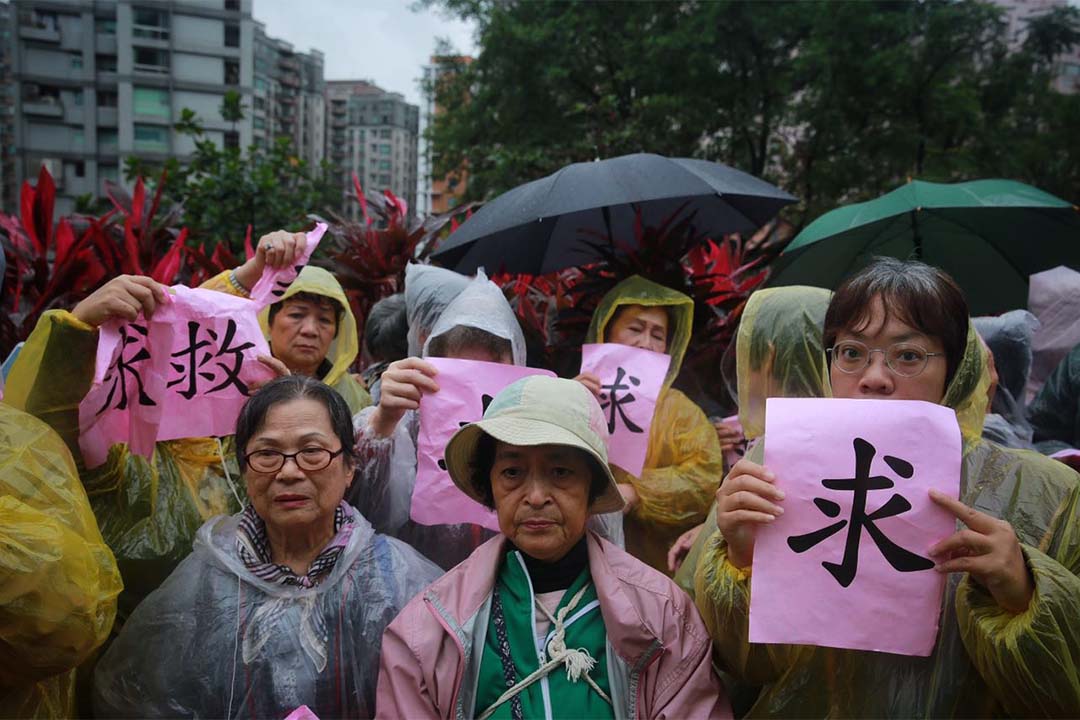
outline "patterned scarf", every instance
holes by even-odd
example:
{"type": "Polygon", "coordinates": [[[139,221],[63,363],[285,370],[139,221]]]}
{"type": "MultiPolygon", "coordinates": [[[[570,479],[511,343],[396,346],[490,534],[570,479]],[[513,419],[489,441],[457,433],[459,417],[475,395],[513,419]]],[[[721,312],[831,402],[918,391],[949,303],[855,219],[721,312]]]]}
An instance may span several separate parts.
{"type": "Polygon", "coordinates": [[[306,575],[297,575],[287,566],[273,563],[265,523],[249,503],[243,511],[237,531],[237,551],[247,569],[258,578],[269,582],[306,588],[314,587],[330,574],[348,542],[355,527],[351,508],[342,501],[334,511],[334,537],[311,564],[306,575]]]}

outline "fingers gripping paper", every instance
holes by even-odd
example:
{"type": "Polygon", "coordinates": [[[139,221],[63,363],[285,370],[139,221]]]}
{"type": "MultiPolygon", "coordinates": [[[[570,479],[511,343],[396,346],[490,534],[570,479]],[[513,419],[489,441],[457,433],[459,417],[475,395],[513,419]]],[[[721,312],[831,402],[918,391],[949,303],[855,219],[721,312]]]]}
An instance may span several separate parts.
{"type": "Polygon", "coordinates": [[[239,411],[249,395],[248,382],[272,378],[272,372],[256,360],[258,355],[270,355],[270,350],[260,330],[252,301],[213,291],[173,286],[170,303],[160,305],[151,318],[128,323],[111,322],[101,326],[94,379],[90,390],[80,404],[80,449],[89,468],[105,462],[111,444],[128,443],[132,452],[150,458],[155,442],[190,437],[233,435],[239,411]]]}
{"type": "Polygon", "coordinates": [[[420,424],[418,443],[417,474],[412,497],[411,518],[416,522],[427,525],[455,523],[473,523],[497,531],[499,527],[494,512],[469,498],[456,487],[446,470],[443,455],[450,438],[464,425],[480,420],[491,401],[502,389],[519,379],[534,375],[556,376],[549,371],[511,365],[443,358],[427,358],[438,371],[436,381],[440,387],[438,392],[423,395],[419,408],[420,424]]]}
{"type": "Polygon", "coordinates": [[[303,250],[290,266],[276,269],[267,267],[251,291],[250,298],[259,310],[278,301],[306,265],[328,227],[326,223],[318,223],[314,229],[306,234],[306,243],[303,250]]]}
{"type": "Polygon", "coordinates": [[[636,477],[641,476],[647,454],[652,421],[658,398],[671,362],[669,355],[613,343],[600,344],[585,344],[582,348],[582,372],[595,374],[601,380],[601,394],[599,399],[608,421],[609,438],[609,461],[636,477]]]}
{"type": "Polygon", "coordinates": [[[929,500],[930,488],[958,497],[961,468],[961,440],[955,414],[950,408],[920,401],[821,399],[768,399],[766,415],[765,464],[776,476],[777,485],[786,495],[783,515],[758,530],[754,551],[749,630],[750,642],[800,644],[927,656],[935,645],[945,578],[928,557],[929,548],[955,531],[955,518],[929,500]]]}

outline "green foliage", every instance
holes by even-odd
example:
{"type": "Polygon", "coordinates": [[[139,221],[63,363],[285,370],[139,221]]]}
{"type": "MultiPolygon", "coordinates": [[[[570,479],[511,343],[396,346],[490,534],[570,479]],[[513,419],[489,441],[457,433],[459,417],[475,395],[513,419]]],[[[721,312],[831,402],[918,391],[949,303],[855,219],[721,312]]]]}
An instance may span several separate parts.
{"type": "MultiPolygon", "coordinates": [[[[340,204],[340,192],[331,180],[332,172],[327,163],[315,169],[296,156],[289,138],[279,138],[267,149],[250,146],[245,153],[238,147],[221,147],[205,135],[201,121],[192,110],[185,108],[173,128],[195,140],[195,151],[187,160],[168,159],[163,166],[152,166],[136,157],[125,160],[125,175],[129,182],[139,177],[157,177],[163,169],[167,178],[166,202],[182,205],[184,223],[189,230],[192,243],[212,248],[224,242],[235,252],[241,252],[248,225],[254,238],[277,229],[300,230],[309,227],[308,213],[322,211],[340,204]]],[[[223,119],[235,123],[242,119],[244,110],[239,93],[229,92],[220,107],[223,119]]]]}
{"type": "Polygon", "coordinates": [[[492,0],[429,0],[477,24],[480,52],[473,64],[460,64],[435,87],[443,112],[428,132],[438,153],[437,175],[468,166],[470,197],[482,198],[544,175],[568,163],[641,151],[719,160],[777,183],[802,198],[787,214],[798,226],[836,205],[876,196],[914,176],[943,182],[993,176],[1019,179],[1071,200],[1080,199],[1080,143],[1075,142],[1080,97],[1051,90],[1052,57],[1080,39],[1080,9],[1065,6],[1030,22],[1026,44],[1010,52],[1001,10],[988,3],[965,0],[924,0],[920,2],[754,2],[718,1],[569,3],[556,0],[505,3],[492,0]]]}

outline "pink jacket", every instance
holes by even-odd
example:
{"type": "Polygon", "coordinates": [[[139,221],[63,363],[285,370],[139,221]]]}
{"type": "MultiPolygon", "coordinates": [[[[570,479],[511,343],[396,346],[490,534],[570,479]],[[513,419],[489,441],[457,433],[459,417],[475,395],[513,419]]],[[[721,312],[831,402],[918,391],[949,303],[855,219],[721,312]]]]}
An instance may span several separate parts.
{"type": "MultiPolygon", "coordinates": [[[[711,665],[711,641],[693,602],[673,581],[591,532],[587,535],[589,562],[608,636],[608,669],[616,718],[732,718],[727,696],[711,665]]],[[[472,555],[412,600],[384,632],[376,704],[376,718],[473,718],[485,709],[474,706],[481,653],[472,650],[483,647],[498,564],[503,555],[506,538],[500,534],[479,547],[472,555]]]]}

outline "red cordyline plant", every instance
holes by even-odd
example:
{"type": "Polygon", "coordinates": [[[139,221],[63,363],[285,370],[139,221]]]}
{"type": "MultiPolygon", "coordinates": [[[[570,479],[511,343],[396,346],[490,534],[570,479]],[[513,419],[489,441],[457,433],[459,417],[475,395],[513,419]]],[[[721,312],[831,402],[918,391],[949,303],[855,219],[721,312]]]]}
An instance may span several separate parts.
{"type": "Polygon", "coordinates": [[[26,181],[21,188],[19,217],[0,213],[3,249],[7,257],[8,266],[0,302],[0,357],[5,357],[14,345],[28,336],[44,311],[51,309],[68,309],[112,278],[123,273],[147,275],[162,283],[172,284],[184,273],[183,259],[186,230],[175,229],[180,217],[179,209],[171,208],[159,214],[164,174],[158,184],[158,191],[148,199],[142,178],[138,180],[130,196],[118,186],[109,184],[107,192],[115,207],[100,217],[78,216],[64,217],[53,224],[56,190],[53,178],[43,166],[35,187],[26,181]]]}
{"type": "Polygon", "coordinates": [[[316,262],[333,272],[345,290],[357,320],[361,341],[367,315],[372,306],[381,299],[403,290],[405,269],[409,262],[423,262],[434,249],[436,237],[449,225],[456,227],[456,217],[471,214],[476,202],[460,206],[448,212],[421,218],[409,218],[407,203],[388,190],[381,193],[365,193],[354,173],[353,184],[356,199],[361,209],[361,220],[353,221],[332,213],[329,221],[312,215],[312,218],[329,224],[328,231],[320,246],[320,258],[316,262]]]}

